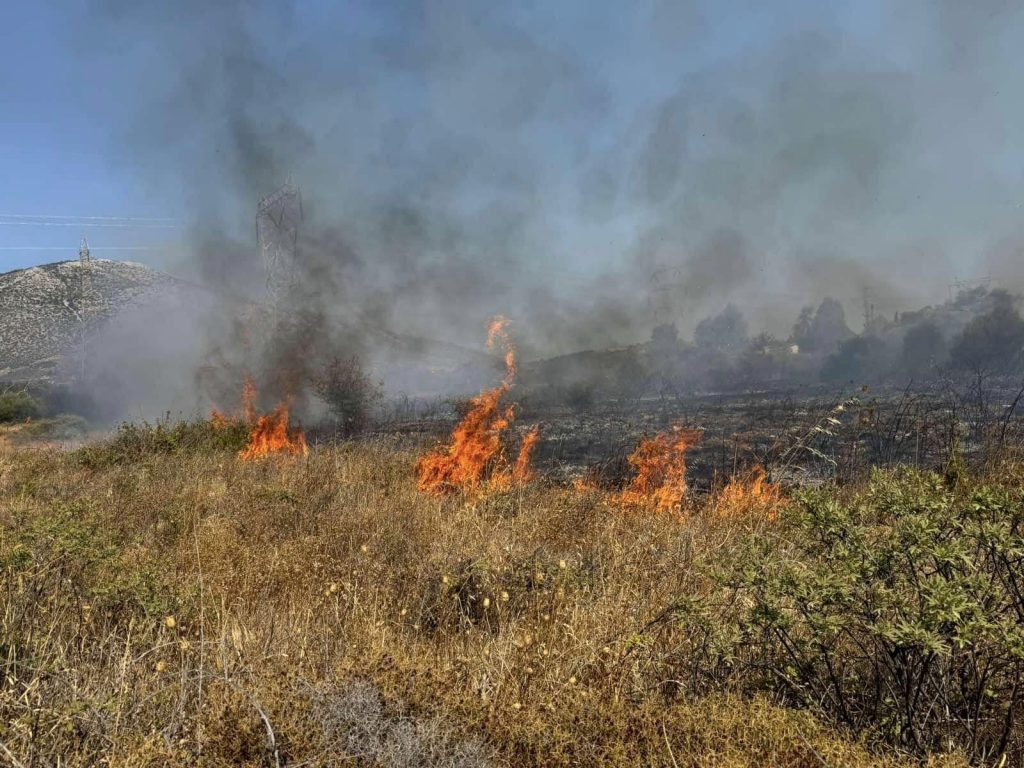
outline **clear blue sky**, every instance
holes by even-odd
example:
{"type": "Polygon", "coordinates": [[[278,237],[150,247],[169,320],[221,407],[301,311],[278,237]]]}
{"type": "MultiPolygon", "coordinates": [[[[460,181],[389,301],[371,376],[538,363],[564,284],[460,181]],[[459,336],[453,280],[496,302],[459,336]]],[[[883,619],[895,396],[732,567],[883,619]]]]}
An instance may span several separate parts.
{"type": "MultiPolygon", "coordinates": [[[[439,170],[431,163],[448,133],[455,168],[468,156],[474,165],[447,203],[467,218],[491,200],[506,197],[518,165],[534,174],[515,205],[542,209],[535,237],[557,244],[521,270],[611,268],[654,238],[662,250],[693,248],[706,230],[732,225],[765,250],[759,260],[829,250],[854,259],[898,261],[900,252],[930,251],[941,278],[1001,266],[1020,234],[1024,111],[1020,104],[1022,16],[1013,2],[914,2],[635,2],[416,3],[310,2],[278,15],[266,2],[250,15],[247,4],[173,4],[152,15],[120,0],[100,2],[10,3],[0,34],[0,270],[74,257],[80,236],[87,233],[96,255],[166,265],[188,245],[186,230],[154,227],[36,226],[4,215],[171,217],[187,223],[195,219],[197,199],[215,199],[218,174],[178,173],[230,155],[219,119],[227,102],[244,111],[278,86],[316,150],[296,169],[324,201],[331,183],[344,189],[332,203],[353,211],[398,189],[431,189],[439,170]],[[291,81],[198,99],[194,137],[175,119],[175,94],[205,72],[202,66],[237,29],[245,29],[269,76],[291,81]],[[485,29],[519,34],[547,58],[539,73],[564,78],[532,119],[521,119],[517,76],[531,62],[518,41],[502,59],[485,29]],[[353,127],[320,130],[335,86],[353,127]],[[158,125],[164,108],[169,136],[146,144],[138,127],[158,125]],[[665,192],[637,194],[632,188],[659,185],[658,166],[670,168],[665,192]],[[681,164],[664,132],[686,132],[681,164]],[[687,105],[681,125],[671,119],[673,98],[687,105]],[[382,135],[398,137],[380,158],[382,135]],[[612,191],[593,204],[602,183],[612,191]],[[108,250],[142,245],[152,251],[108,250]]],[[[244,193],[232,215],[243,233],[252,201],[244,193]]]]}
{"type": "MultiPolygon", "coordinates": [[[[130,113],[130,96],[120,87],[118,72],[111,72],[104,82],[82,71],[83,54],[91,45],[88,34],[75,35],[71,5],[59,3],[9,3],[0,36],[0,214],[75,216],[126,216],[163,217],[181,214],[168,208],[168,195],[144,187],[131,168],[115,163],[119,127],[130,113]]],[[[0,223],[0,270],[76,257],[79,239],[84,233],[97,248],[97,256],[145,260],[151,252],[103,251],[103,246],[161,246],[176,235],[164,228],[125,229],[82,222],[82,226],[52,226],[0,223]]]]}

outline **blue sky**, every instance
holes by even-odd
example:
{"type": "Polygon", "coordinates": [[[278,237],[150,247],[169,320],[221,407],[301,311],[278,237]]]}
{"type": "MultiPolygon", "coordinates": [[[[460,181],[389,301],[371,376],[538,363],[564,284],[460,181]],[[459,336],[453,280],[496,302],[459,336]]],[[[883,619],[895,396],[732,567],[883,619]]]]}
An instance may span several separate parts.
{"type": "Polygon", "coordinates": [[[415,262],[426,264],[452,251],[476,268],[512,262],[526,294],[595,290],[594,274],[623,284],[658,265],[676,265],[717,302],[756,294],[814,293],[830,283],[850,301],[869,283],[894,307],[940,295],[949,279],[987,271],[1014,283],[1024,234],[1021,74],[1022,13],[1007,0],[965,4],[948,0],[908,2],[583,2],[313,2],[296,4],[187,2],[156,6],[107,0],[100,2],[18,3],[7,9],[0,46],[0,270],[74,257],[80,235],[87,234],[96,254],[183,270],[195,265],[197,222],[245,245],[254,204],[286,167],[304,185],[316,223],[340,226],[366,263],[360,279],[391,285],[415,262]],[[74,226],[36,226],[6,215],[170,217],[181,226],[99,226],[100,220],[60,219],[74,226]],[[413,242],[395,243],[380,234],[378,213],[404,205],[424,216],[413,242]],[[715,252],[723,229],[739,236],[741,255],[715,252]],[[880,284],[885,270],[901,288],[880,284]]]}

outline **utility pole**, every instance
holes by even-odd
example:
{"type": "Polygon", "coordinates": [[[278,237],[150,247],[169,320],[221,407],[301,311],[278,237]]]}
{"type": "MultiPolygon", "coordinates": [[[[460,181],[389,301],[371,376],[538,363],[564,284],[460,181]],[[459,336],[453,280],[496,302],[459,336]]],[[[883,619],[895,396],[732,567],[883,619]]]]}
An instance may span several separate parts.
{"type": "Polygon", "coordinates": [[[80,325],[79,346],[80,379],[84,381],[86,377],[88,358],[88,338],[90,317],[92,312],[95,298],[93,290],[92,277],[93,262],[86,237],[83,236],[79,250],[79,278],[78,317],[80,325]]]}

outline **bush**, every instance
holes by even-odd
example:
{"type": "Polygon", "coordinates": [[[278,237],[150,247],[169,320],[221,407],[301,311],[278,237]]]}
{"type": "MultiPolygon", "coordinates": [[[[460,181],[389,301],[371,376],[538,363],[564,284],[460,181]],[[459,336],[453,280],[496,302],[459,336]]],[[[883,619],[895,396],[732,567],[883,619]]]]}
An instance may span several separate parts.
{"type": "Polygon", "coordinates": [[[382,385],[371,378],[365,371],[358,357],[352,356],[346,358],[336,357],[326,364],[313,382],[315,392],[327,405],[342,432],[346,434],[353,434],[362,430],[369,420],[371,408],[382,396],[382,385]]]}
{"type": "Polygon", "coordinates": [[[26,390],[7,390],[0,393],[0,423],[23,421],[30,418],[37,418],[41,411],[39,403],[26,390]]]}
{"type": "Polygon", "coordinates": [[[84,465],[95,468],[118,464],[133,463],[154,455],[196,452],[239,451],[248,443],[250,428],[246,423],[234,422],[219,424],[204,420],[172,422],[169,417],[151,424],[147,422],[121,424],[111,438],[80,448],[77,455],[84,465]]]}
{"type": "Polygon", "coordinates": [[[902,470],[874,474],[867,490],[849,503],[840,501],[834,489],[805,492],[787,513],[792,527],[784,536],[754,538],[721,575],[728,586],[728,605],[737,606],[730,629],[717,631],[718,655],[713,656],[717,675],[725,657],[745,685],[781,692],[789,701],[816,708],[858,733],[868,733],[920,754],[958,747],[977,762],[1024,751],[1024,594],[1021,590],[1024,567],[1024,501],[1020,490],[982,485],[966,495],[948,489],[939,475],[902,470]]]}

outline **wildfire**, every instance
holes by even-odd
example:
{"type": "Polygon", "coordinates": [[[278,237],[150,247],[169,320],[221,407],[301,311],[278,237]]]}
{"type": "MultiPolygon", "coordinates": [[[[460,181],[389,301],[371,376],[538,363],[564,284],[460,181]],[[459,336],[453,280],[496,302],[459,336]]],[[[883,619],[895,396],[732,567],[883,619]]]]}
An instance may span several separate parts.
{"type": "Polygon", "coordinates": [[[241,396],[241,409],[233,417],[214,409],[210,415],[210,422],[214,428],[223,429],[238,423],[252,425],[248,444],[238,455],[243,459],[248,460],[268,456],[274,453],[284,453],[292,455],[308,455],[308,447],[303,432],[299,429],[290,427],[289,405],[281,402],[270,414],[260,416],[256,407],[257,391],[255,383],[251,376],[247,375],[243,384],[241,396]]]}
{"type": "Polygon", "coordinates": [[[272,413],[258,417],[251,432],[248,446],[238,454],[244,460],[266,457],[274,453],[284,453],[292,455],[307,455],[309,450],[303,432],[299,429],[291,429],[289,423],[289,409],[287,404],[281,403],[272,413]]]}
{"type": "Polygon", "coordinates": [[[686,473],[686,453],[702,436],[701,430],[676,427],[670,431],[659,434],[651,438],[642,439],[627,461],[638,471],[628,487],[619,494],[618,500],[623,506],[638,507],[653,507],[660,512],[678,511],[687,492],[686,473]]]}
{"type": "Polygon", "coordinates": [[[766,472],[761,465],[757,464],[744,476],[731,478],[719,494],[716,505],[719,515],[733,517],[754,510],[763,511],[769,519],[774,519],[783,500],[781,490],[778,485],[768,482],[766,472]]]}
{"type": "Polygon", "coordinates": [[[504,350],[505,374],[500,385],[480,393],[471,400],[468,412],[454,430],[449,444],[440,446],[420,459],[416,467],[419,489],[430,494],[443,495],[462,489],[475,489],[487,482],[498,488],[507,486],[514,482],[524,482],[532,477],[531,457],[539,437],[539,430],[535,427],[525,438],[514,466],[510,468],[502,438],[514,421],[514,405],[502,405],[502,399],[511,388],[516,374],[516,351],[508,332],[508,319],[497,315],[488,327],[487,345],[491,350],[499,343],[504,350]]]}

